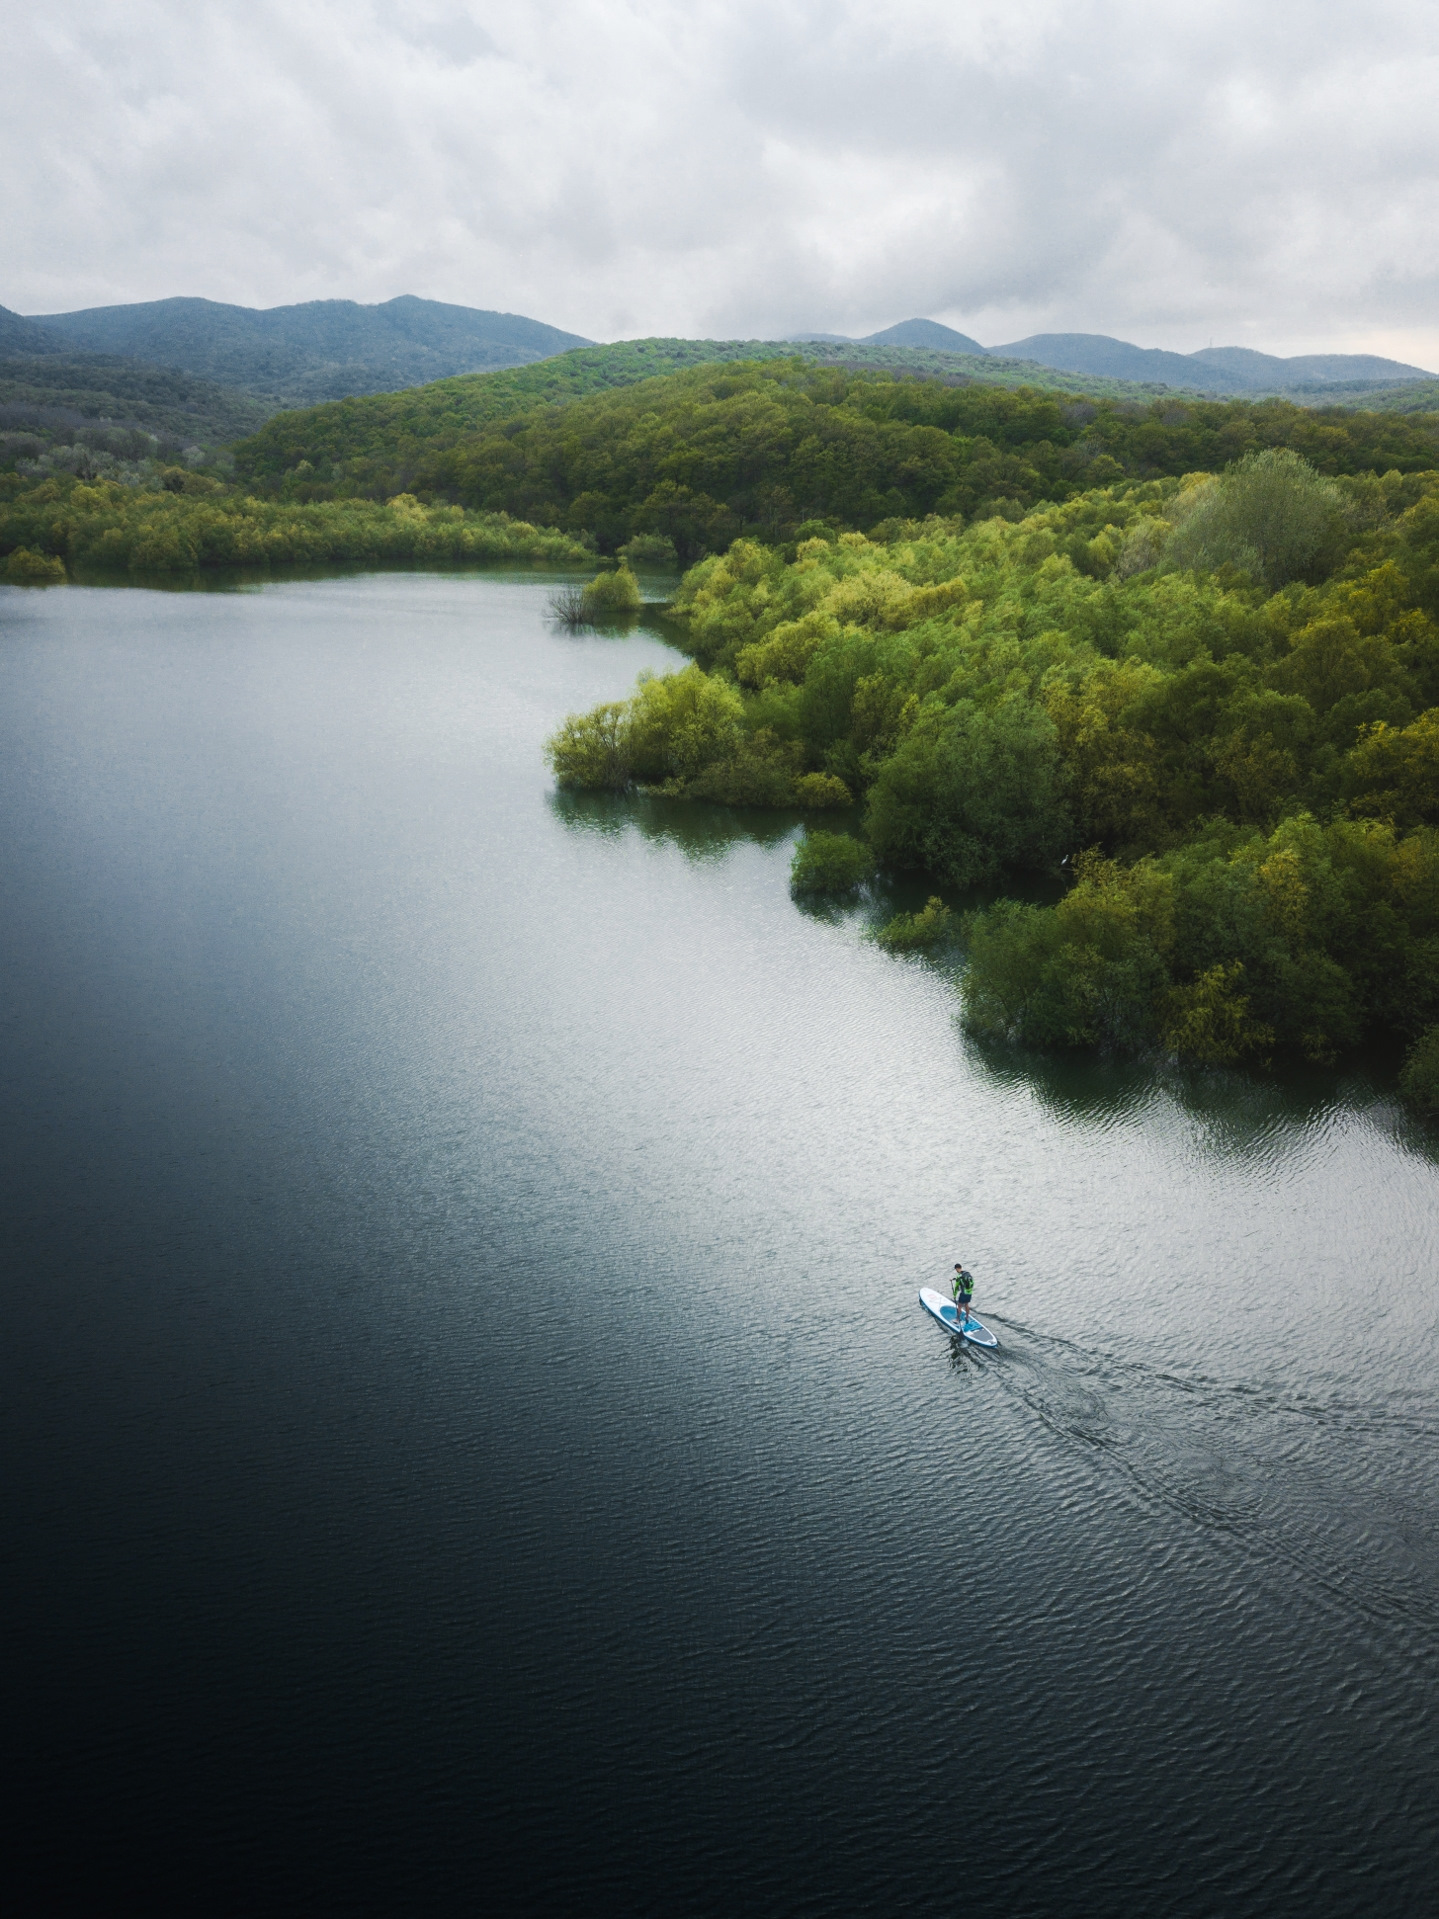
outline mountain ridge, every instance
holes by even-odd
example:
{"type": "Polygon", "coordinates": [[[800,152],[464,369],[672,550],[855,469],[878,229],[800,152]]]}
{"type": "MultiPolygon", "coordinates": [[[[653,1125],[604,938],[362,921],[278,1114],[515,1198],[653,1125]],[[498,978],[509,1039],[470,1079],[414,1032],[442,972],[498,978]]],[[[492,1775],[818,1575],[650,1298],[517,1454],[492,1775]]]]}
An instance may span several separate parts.
{"type": "Polygon", "coordinates": [[[528,317],[403,296],[385,302],[315,301],[261,310],[187,296],[44,315],[8,315],[0,332],[0,352],[106,353],[173,367],[282,407],[419,384],[465,372],[489,371],[533,362],[592,342],[528,317]],[[23,345],[14,324],[37,330],[46,343],[23,345]]]}
{"type": "Polygon", "coordinates": [[[1245,394],[1360,383],[1388,386],[1437,377],[1425,369],[1372,354],[1314,354],[1286,357],[1241,347],[1205,348],[1191,354],[1141,347],[1113,336],[1085,333],[1037,334],[1018,341],[986,346],[939,323],[915,318],[864,337],[812,331],[788,335],[788,342],[915,347],[1038,365],[1060,372],[1203,392],[1245,394]]]}
{"type": "Polygon", "coordinates": [[[1283,357],[1237,347],[1205,348],[1189,356],[1155,348],[1142,348],[1112,336],[1074,333],[1037,335],[986,349],[992,356],[1031,361],[1064,372],[1195,387],[1216,392],[1253,392],[1365,380],[1388,384],[1435,377],[1424,369],[1378,356],[1336,354],[1283,357]]]}

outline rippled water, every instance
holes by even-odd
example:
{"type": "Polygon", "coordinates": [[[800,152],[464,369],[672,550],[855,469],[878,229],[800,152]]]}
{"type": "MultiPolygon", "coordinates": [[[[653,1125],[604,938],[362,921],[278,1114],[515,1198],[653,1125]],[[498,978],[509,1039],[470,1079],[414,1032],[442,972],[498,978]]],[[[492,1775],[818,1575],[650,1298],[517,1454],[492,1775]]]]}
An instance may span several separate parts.
{"type": "Polygon", "coordinates": [[[1380,1079],[1251,1080],[985,1057],[962,1037],[944,974],[866,943],[864,914],[803,914],[785,889],[791,820],[553,795],[538,750],[554,721],[672,658],[657,640],[556,634],[537,580],[390,576],[215,594],[0,589],[3,949],[6,1736],[32,1902],[135,1885],[185,1909],[830,1912],[1399,1914],[1439,1899],[1433,1734],[1439,1594],[1435,1141],[1400,1118],[1380,1079]],[[962,1252],[1001,1352],[957,1351],[914,1301],[962,1252]]]}

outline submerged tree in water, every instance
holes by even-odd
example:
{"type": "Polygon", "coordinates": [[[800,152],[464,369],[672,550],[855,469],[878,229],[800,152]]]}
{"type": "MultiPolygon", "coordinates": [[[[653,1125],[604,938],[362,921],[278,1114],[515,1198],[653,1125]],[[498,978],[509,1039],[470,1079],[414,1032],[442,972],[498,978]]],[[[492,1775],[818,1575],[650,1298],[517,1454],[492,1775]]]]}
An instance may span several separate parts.
{"type": "Polygon", "coordinates": [[[868,847],[850,835],[811,830],[798,842],[791,865],[791,890],[798,895],[842,895],[854,892],[871,878],[875,869],[874,855],[868,847]]]}

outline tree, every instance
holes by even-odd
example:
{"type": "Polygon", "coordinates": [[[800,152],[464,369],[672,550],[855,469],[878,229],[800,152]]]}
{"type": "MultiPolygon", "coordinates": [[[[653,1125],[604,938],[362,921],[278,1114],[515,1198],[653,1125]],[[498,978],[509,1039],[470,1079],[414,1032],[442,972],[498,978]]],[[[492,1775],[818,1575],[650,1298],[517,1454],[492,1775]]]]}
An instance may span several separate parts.
{"type": "Polygon", "coordinates": [[[1295,453],[1282,447],[1246,455],[1218,477],[1207,477],[1180,493],[1172,509],[1174,525],[1164,556],[1173,566],[1212,569],[1226,564],[1247,572],[1273,592],[1295,579],[1312,577],[1336,557],[1346,525],[1345,503],[1340,491],[1295,453]]]}

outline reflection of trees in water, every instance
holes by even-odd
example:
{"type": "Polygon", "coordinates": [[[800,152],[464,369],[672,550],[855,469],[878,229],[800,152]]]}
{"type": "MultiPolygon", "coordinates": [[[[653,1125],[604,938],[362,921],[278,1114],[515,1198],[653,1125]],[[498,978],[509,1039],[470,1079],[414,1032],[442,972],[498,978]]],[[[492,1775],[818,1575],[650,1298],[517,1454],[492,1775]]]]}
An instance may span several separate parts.
{"type": "Polygon", "coordinates": [[[1361,1115],[1398,1145],[1439,1163],[1439,1127],[1418,1122],[1398,1103],[1395,1092],[1398,1057],[1374,1056],[1363,1067],[1352,1064],[1336,1069],[1290,1064],[1270,1070],[1209,1068],[1146,1060],[1047,1055],[966,1037],[970,1058],[994,1084],[1029,1090],[1047,1112],[1064,1122],[1097,1129],[1139,1118],[1167,1101],[1196,1126],[1205,1149],[1224,1157],[1258,1158],[1292,1152],[1297,1134],[1339,1122],[1345,1114],[1361,1115]]]}
{"type": "MultiPolygon", "coordinates": [[[[1030,1091],[1046,1111],[1066,1123],[1097,1129],[1130,1121],[1166,1102],[1195,1124],[1204,1148],[1220,1156],[1255,1160],[1292,1151],[1297,1134],[1358,1113],[1404,1149],[1439,1164],[1439,1126],[1413,1118],[1395,1098],[1399,1054],[1373,1053],[1362,1066],[1330,1068],[1288,1064],[1273,1069],[1207,1068],[1160,1061],[1088,1055],[1047,1055],[964,1036],[963,1042],[974,1065],[995,1084],[1030,1091]]],[[[616,839],[632,831],[649,842],[674,846],[694,863],[718,863],[740,844],[776,849],[792,838],[806,816],[798,810],[744,809],[643,795],[556,791],[548,799],[555,816],[570,829],[616,839]]],[[[793,900],[794,910],[836,928],[854,923],[869,932],[900,910],[913,910],[934,888],[924,876],[880,876],[856,901],[793,900]]],[[[894,964],[953,970],[956,955],[949,951],[897,958],[894,964]]],[[[989,890],[949,896],[961,912],[991,899],[989,890]]],[[[1036,894],[1050,886],[1036,881],[1036,894]]]]}
{"type": "Polygon", "coordinates": [[[791,837],[804,816],[797,810],[746,809],[669,799],[649,794],[611,794],[560,789],[549,797],[552,811],[568,828],[614,838],[632,831],[649,841],[675,846],[691,861],[702,862],[721,860],[737,845],[752,844],[773,849],[791,837]]]}

